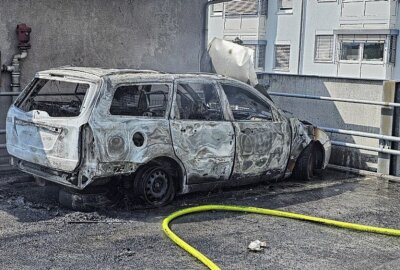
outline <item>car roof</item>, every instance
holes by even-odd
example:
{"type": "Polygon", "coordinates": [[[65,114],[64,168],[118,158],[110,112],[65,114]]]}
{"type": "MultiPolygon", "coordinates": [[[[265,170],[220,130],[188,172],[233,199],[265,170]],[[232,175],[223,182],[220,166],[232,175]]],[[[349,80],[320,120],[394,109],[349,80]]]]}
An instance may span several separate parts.
{"type": "Polygon", "coordinates": [[[56,76],[68,76],[87,79],[92,80],[98,80],[105,77],[113,77],[113,80],[122,75],[128,75],[130,76],[135,75],[142,78],[147,76],[151,78],[161,77],[173,79],[180,78],[196,78],[221,79],[226,77],[217,74],[203,73],[168,73],[151,70],[124,69],[108,69],[104,68],[82,67],[66,66],[52,69],[38,72],[37,76],[45,75],[56,76]]]}

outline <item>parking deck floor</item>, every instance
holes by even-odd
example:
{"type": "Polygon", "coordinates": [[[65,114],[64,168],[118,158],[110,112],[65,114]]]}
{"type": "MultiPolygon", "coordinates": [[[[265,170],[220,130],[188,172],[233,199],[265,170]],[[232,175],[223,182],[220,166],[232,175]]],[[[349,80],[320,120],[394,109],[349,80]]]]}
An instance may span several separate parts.
{"type": "MultiPolygon", "coordinates": [[[[373,177],[363,177],[329,170],[313,182],[300,182],[293,180],[277,183],[270,183],[181,196],[171,205],[162,209],[130,211],[124,208],[105,209],[91,213],[72,212],[59,206],[51,189],[36,186],[31,179],[19,174],[4,176],[0,179],[0,269],[206,269],[200,263],[170,242],[161,229],[162,219],[173,211],[186,207],[205,204],[221,204],[244,205],[277,209],[345,221],[385,227],[400,228],[400,184],[373,177]]],[[[249,214],[227,213],[218,212],[197,214],[179,219],[172,225],[175,231],[225,269],[400,269],[400,238],[345,230],[304,222],[280,218],[249,214]],[[247,250],[248,243],[257,239],[267,242],[267,249],[256,253],[247,250]]]]}

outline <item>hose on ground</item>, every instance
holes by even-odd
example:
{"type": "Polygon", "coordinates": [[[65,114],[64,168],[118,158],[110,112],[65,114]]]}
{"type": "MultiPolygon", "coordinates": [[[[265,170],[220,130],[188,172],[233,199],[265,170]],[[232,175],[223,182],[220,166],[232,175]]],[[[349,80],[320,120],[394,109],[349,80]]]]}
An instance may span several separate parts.
{"type": "Polygon", "coordinates": [[[386,235],[391,236],[400,236],[400,230],[387,228],[377,227],[345,222],[328,219],[305,215],[283,211],[261,208],[241,206],[219,205],[203,205],[205,206],[200,206],[183,209],[173,213],[164,219],[162,224],[162,228],[166,235],[175,243],[194,257],[201,261],[206,266],[210,269],[214,270],[221,269],[215,263],[199,251],[187,243],[171,230],[169,224],[175,219],[182,216],[197,213],[211,211],[227,211],[251,213],[288,218],[306,221],[343,228],[359,231],[386,235]]]}

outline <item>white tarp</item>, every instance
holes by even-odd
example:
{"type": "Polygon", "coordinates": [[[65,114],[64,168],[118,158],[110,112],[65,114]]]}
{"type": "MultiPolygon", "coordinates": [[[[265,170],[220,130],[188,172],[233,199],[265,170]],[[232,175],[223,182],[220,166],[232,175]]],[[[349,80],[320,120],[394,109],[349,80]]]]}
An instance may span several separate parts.
{"type": "Polygon", "coordinates": [[[254,67],[254,50],[222,39],[214,38],[211,42],[209,46],[209,53],[214,69],[217,74],[228,76],[254,86],[258,84],[257,76],[254,67]]]}

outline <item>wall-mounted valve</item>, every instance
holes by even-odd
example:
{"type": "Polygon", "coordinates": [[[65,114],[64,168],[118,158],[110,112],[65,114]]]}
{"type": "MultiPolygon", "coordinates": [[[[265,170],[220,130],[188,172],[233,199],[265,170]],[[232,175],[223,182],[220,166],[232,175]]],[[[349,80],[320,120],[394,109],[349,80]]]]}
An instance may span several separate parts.
{"type": "Polygon", "coordinates": [[[27,50],[31,48],[30,39],[30,34],[32,30],[30,27],[25,24],[19,24],[16,29],[18,41],[18,47],[21,53],[14,55],[10,66],[4,65],[1,67],[1,71],[7,72],[11,73],[11,91],[16,92],[20,92],[20,80],[21,76],[20,61],[25,58],[26,58],[28,54],[27,50]]]}
{"type": "Polygon", "coordinates": [[[31,27],[30,27],[25,24],[18,24],[17,27],[16,31],[17,31],[18,44],[18,48],[21,50],[27,50],[31,48],[30,39],[30,34],[32,30],[31,27]]]}

